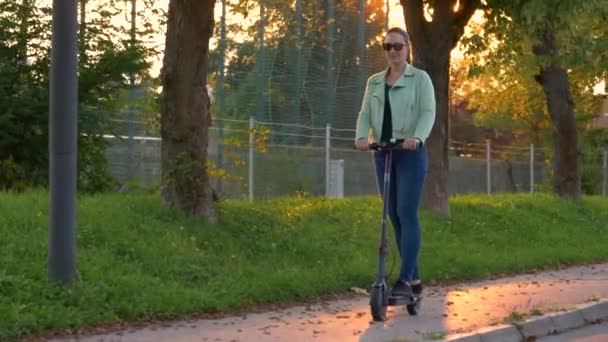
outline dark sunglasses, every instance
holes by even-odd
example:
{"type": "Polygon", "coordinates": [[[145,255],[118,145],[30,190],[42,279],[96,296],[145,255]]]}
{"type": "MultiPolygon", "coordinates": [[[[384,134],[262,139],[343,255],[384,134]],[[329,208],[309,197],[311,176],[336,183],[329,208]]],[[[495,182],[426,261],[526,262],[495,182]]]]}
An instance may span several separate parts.
{"type": "Polygon", "coordinates": [[[405,44],[403,43],[383,43],[382,46],[385,51],[389,51],[394,48],[395,51],[400,51],[404,48],[405,44]]]}

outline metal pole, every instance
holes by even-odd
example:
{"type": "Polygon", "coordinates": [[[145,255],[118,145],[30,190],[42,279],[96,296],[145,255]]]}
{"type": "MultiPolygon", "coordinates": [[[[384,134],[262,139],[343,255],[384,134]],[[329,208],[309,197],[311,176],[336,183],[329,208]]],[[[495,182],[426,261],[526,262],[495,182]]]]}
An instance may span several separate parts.
{"type": "Polygon", "coordinates": [[[603,157],[603,186],[602,195],[607,197],[608,193],[608,150],[604,150],[603,157]]]}
{"type": "Polygon", "coordinates": [[[50,94],[49,105],[50,109],[49,126],[50,220],[48,254],[48,272],[49,280],[61,282],[65,284],[73,283],[75,274],[75,244],[77,164],[77,90],[78,84],[77,67],[77,7],[76,0],[53,0],[52,23],[50,94]]]}
{"type": "Polygon", "coordinates": [[[19,56],[21,60],[22,65],[28,65],[28,53],[27,55],[28,47],[28,29],[29,13],[30,5],[27,0],[22,0],[20,9],[19,10],[19,14],[21,18],[20,27],[20,37],[18,38],[19,56]]]}
{"type": "MultiPolygon", "coordinates": [[[[302,49],[303,42],[303,25],[302,4],[303,0],[296,0],[296,6],[295,10],[296,20],[296,38],[295,45],[296,59],[294,67],[295,77],[295,93],[293,101],[293,109],[294,123],[301,123],[301,116],[302,78],[302,58],[303,48],[302,49]]],[[[294,136],[295,144],[299,146],[300,144],[300,138],[301,130],[299,126],[295,128],[297,136],[294,136]]]]}
{"type": "Polygon", "coordinates": [[[359,12],[358,35],[359,62],[358,93],[358,98],[362,100],[365,86],[366,71],[365,46],[365,38],[366,10],[365,6],[366,4],[366,0],[359,0],[359,12]]]}
{"type": "MultiPolygon", "coordinates": [[[[127,122],[128,136],[129,137],[128,142],[127,155],[128,159],[127,164],[130,168],[134,161],[134,154],[135,116],[134,112],[135,112],[134,104],[135,100],[135,75],[132,71],[129,75],[129,102],[127,122]]],[[[136,32],[136,0],[131,0],[131,23],[130,40],[131,48],[135,48],[136,32]]]]}
{"type": "MultiPolygon", "coordinates": [[[[218,88],[219,108],[219,112],[223,114],[225,109],[225,92],[224,88],[225,78],[225,62],[226,40],[226,0],[222,0],[222,7],[220,27],[220,41],[219,45],[220,49],[219,64],[218,88]]],[[[222,170],[224,166],[223,145],[223,120],[220,119],[218,125],[218,131],[217,152],[218,167],[222,170]]],[[[218,191],[223,193],[223,181],[220,177],[218,181],[218,191]]]]}
{"type": "Polygon", "coordinates": [[[487,184],[487,194],[491,194],[491,143],[489,139],[487,139],[486,142],[486,164],[487,184]]]}
{"type": "Polygon", "coordinates": [[[260,16],[258,28],[258,42],[257,69],[257,82],[256,84],[257,94],[256,98],[257,102],[257,106],[256,117],[258,121],[263,121],[264,117],[264,90],[265,70],[264,41],[265,15],[265,9],[264,0],[259,0],[259,12],[260,16]]]}
{"type": "Polygon", "coordinates": [[[325,193],[326,197],[330,197],[330,162],[331,158],[330,154],[331,142],[331,124],[328,123],[326,126],[325,152],[325,193]]]}
{"type": "Polygon", "coordinates": [[[248,169],[249,201],[252,202],[254,198],[254,155],[255,133],[255,118],[251,117],[249,121],[249,154],[248,169]]]}
{"type": "Polygon", "coordinates": [[[534,156],[535,152],[534,151],[534,144],[531,144],[530,149],[530,193],[533,193],[534,191],[534,162],[535,164],[534,156]]]}
{"type": "Polygon", "coordinates": [[[326,117],[330,123],[333,121],[334,109],[334,98],[335,90],[333,69],[334,67],[334,44],[335,22],[335,0],[327,0],[327,47],[328,45],[327,56],[326,74],[327,82],[327,94],[326,117]]]}

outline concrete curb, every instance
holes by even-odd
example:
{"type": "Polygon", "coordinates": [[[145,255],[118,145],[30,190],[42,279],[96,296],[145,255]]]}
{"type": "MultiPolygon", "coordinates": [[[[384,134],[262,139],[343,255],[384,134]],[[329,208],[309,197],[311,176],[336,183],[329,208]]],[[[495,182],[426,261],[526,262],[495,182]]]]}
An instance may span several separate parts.
{"type": "Polygon", "coordinates": [[[451,342],[476,342],[497,341],[512,342],[528,341],[545,336],[558,334],[570,330],[580,328],[584,326],[608,320],[608,299],[603,299],[595,302],[577,305],[574,309],[563,312],[552,313],[547,315],[509,324],[489,327],[480,329],[470,333],[450,335],[444,340],[451,342]]]}

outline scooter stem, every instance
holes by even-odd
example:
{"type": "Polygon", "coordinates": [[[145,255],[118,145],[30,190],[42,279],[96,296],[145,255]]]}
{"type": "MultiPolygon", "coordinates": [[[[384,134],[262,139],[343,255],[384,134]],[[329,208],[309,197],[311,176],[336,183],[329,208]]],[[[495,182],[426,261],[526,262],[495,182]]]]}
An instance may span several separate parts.
{"type": "Polygon", "coordinates": [[[382,198],[383,204],[383,210],[381,226],[381,238],[379,251],[378,272],[376,282],[377,284],[381,284],[385,282],[386,272],[385,260],[387,253],[387,240],[386,236],[387,234],[386,230],[390,192],[390,187],[392,163],[392,150],[390,149],[385,150],[384,174],[382,198]]]}

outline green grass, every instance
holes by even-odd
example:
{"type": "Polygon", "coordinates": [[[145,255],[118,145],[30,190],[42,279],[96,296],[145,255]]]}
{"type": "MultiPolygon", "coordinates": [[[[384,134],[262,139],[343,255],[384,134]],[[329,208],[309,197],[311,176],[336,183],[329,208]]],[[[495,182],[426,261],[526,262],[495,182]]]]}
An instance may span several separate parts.
{"type": "Polygon", "coordinates": [[[422,335],[423,342],[424,341],[431,341],[442,340],[446,338],[447,334],[447,333],[442,331],[440,332],[424,332],[422,335]]]}
{"type": "MultiPolygon", "coordinates": [[[[215,313],[244,308],[259,303],[305,300],[320,294],[343,292],[353,286],[366,288],[373,282],[377,260],[377,247],[381,206],[378,197],[355,198],[343,200],[288,198],[250,204],[245,202],[222,202],[220,210],[223,224],[210,226],[159,204],[157,196],[109,194],[94,196],[81,196],[78,200],[77,257],[78,282],[68,290],[48,283],[46,266],[48,229],[48,194],[41,192],[29,192],[21,195],[0,192],[0,340],[57,329],[75,328],[93,324],[143,319],[147,317],[168,318],[195,312],[215,313]]],[[[452,217],[448,219],[427,213],[422,213],[423,247],[421,254],[421,269],[426,283],[473,279],[569,264],[608,260],[608,200],[590,196],[577,203],[539,194],[532,195],[457,196],[451,199],[452,217]]],[[[396,275],[395,247],[387,265],[396,275]]]]}

